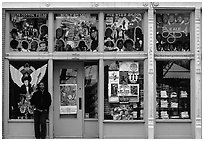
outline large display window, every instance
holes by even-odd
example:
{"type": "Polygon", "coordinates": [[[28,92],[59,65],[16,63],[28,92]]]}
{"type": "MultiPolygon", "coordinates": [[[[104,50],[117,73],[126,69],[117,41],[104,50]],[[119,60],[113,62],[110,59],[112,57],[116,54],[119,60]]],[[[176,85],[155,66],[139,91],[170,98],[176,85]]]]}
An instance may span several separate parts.
{"type": "Polygon", "coordinates": [[[143,61],[134,61],[130,60],[132,61],[105,61],[104,71],[105,73],[104,81],[105,79],[104,96],[104,119],[107,120],[139,120],[143,119],[144,101],[143,103],[144,91],[144,72],[143,61]]]}
{"type": "Polygon", "coordinates": [[[157,111],[156,114],[156,118],[159,119],[167,119],[165,120],[172,119],[190,119],[190,96],[191,98],[190,89],[190,61],[184,60],[180,61],[157,61],[156,67],[157,71],[157,75],[156,80],[157,84],[156,88],[157,92],[156,97],[157,101],[156,106],[157,111]]]}
{"type": "Polygon", "coordinates": [[[47,81],[48,77],[47,68],[47,62],[41,61],[43,62],[35,61],[10,61],[9,70],[9,119],[33,119],[33,106],[31,106],[30,101],[31,98],[33,94],[36,91],[37,87],[37,83],[38,85],[41,81],[45,82],[47,89],[47,81]]]}
{"type": "Polygon", "coordinates": [[[48,51],[48,47],[47,49],[48,43],[48,25],[47,27],[48,14],[42,13],[11,13],[10,16],[10,22],[11,26],[10,33],[10,51],[27,52],[35,52],[48,51]]]}
{"type": "Polygon", "coordinates": [[[135,12],[133,13],[106,13],[104,18],[105,22],[104,47],[104,51],[143,51],[144,38],[143,35],[143,14],[135,12]]]}
{"type": "Polygon", "coordinates": [[[156,47],[157,51],[184,51],[182,52],[190,51],[190,14],[188,13],[167,13],[161,14],[163,13],[157,13],[156,16],[156,47]]]}
{"type": "Polygon", "coordinates": [[[68,14],[54,14],[55,22],[55,51],[86,51],[97,52],[98,50],[98,14],[80,13],[70,13],[68,14]]]}

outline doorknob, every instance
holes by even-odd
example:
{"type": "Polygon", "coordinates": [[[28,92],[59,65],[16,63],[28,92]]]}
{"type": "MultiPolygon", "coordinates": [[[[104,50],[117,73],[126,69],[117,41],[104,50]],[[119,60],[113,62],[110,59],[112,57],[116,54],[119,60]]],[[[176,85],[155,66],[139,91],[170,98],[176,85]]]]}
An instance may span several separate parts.
{"type": "Polygon", "coordinates": [[[83,109],[82,108],[82,98],[79,98],[79,110],[83,109]]]}

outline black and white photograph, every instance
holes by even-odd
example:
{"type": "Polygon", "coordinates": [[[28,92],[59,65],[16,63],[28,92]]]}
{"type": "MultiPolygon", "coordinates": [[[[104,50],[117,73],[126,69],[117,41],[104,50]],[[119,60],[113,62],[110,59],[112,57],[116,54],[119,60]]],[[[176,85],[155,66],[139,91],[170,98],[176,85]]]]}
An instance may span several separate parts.
{"type": "Polygon", "coordinates": [[[97,140],[103,139],[108,140],[114,139],[118,140],[157,139],[202,139],[204,134],[203,125],[203,92],[202,88],[203,66],[202,56],[204,49],[202,49],[203,17],[202,8],[203,4],[201,0],[189,1],[137,1],[133,0],[123,1],[77,1],[43,1],[18,1],[2,0],[1,27],[2,32],[1,45],[2,64],[1,73],[2,82],[1,97],[2,139],[34,139],[97,140]]]}

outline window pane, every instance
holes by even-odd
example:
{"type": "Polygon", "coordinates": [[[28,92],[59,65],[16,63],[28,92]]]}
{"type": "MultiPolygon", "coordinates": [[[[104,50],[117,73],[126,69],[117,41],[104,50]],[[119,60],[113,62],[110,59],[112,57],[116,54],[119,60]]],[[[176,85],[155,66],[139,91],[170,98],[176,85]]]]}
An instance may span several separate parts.
{"type": "Polygon", "coordinates": [[[47,14],[40,13],[30,14],[15,13],[10,15],[11,16],[10,20],[11,24],[10,39],[10,49],[13,51],[28,52],[45,51],[49,50],[47,49],[48,41],[48,33],[47,18],[47,14]]]}
{"type": "Polygon", "coordinates": [[[78,13],[74,14],[55,14],[55,29],[56,27],[55,34],[55,51],[89,51],[96,52],[98,49],[98,15],[96,14],[81,14],[78,13]]]}
{"type": "Polygon", "coordinates": [[[156,43],[157,51],[190,51],[190,14],[186,13],[170,13],[168,14],[156,14],[156,31],[157,29],[156,37],[157,41],[156,43]]]}
{"type": "Polygon", "coordinates": [[[106,60],[104,69],[105,73],[104,80],[105,78],[105,85],[104,89],[105,93],[104,98],[104,118],[107,120],[139,120],[143,119],[143,111],[144,107],[143,100],[143,93],[144,89],[143,86],[144,82],[143,77],[144,72],[143,69],[143,61],[107,61],[106,60]]]}
{"type": "Polygon", "coordinates": [[[47,89],[47,62],[36,62],[32,61],[27,62],[23,61],[11,61],[9,66],[10,70],[9,77],[9,118],[12,119],[32,119],[33,117],[33,108],[30,104],[30,100],[32,96],[32,95],[35,91],[38,83],[42,81],[45,82],[47,89]]]}
{"type": "Polygon", "coordinates": [[[157,92],[157,111],[156,115],[157,119],[189,119],[190,117],[190,61],[184,61],[186,60],[182,61],[157,61],[157,80],[156,78],[157,84],[157,88],[156,86],[157,92]]]}
{"type": "Polygon", "coordinates": [[[98,118],[98,96],[97,92],[98,86],[98,67],[97,63],[87,62],[84,67],[85,69],[85,118],[98,118]]]}
{"type": "Polygon", "coordinates": [[[105,14],[105,28],[104,47],[104,51],[143,51],[143,44],[144,43],[143,36],[143,24],[142,26],[143,20],[143,15],[140,13],[107,13],[109,14],[105,14]]]}

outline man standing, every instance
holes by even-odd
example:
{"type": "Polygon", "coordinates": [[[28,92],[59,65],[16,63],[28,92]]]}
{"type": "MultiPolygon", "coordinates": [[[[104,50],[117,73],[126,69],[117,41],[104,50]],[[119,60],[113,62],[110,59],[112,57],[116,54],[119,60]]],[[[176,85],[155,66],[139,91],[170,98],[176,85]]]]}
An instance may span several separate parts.
{"type": "Polygon", "coordinates": [[[49,108],[49,107],[51,104],[51,96],[49,92],[45,90],[45,86],[44,82],[40,82],[38,85],[38,90],[35,92],[34,93],[30,101],[32,106],[33,104],[34,106],[34,121],[35,137],[38,139],[45,139],[46,137],[46,118],[48,114],[49,108]]]}

